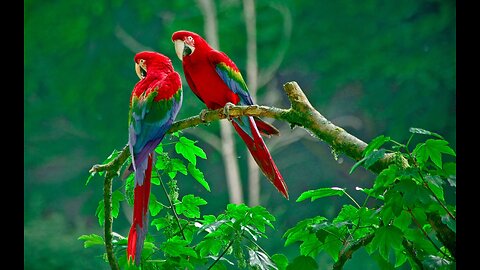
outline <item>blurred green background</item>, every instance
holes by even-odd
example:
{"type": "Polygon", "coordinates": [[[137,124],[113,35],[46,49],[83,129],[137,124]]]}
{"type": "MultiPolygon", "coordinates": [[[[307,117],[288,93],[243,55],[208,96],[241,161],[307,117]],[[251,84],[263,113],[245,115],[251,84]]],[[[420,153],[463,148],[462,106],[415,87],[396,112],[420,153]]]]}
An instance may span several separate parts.
{"type": "MultiPolygon", "coordinates": [[[[169,56],[184,82],[184,103],[177,120],[197,114],[205,107],[190,90],[184,78],[180,62],[176,56],[170,37],[174,31],[184,29],[193,31],[205,36],[204,24],[205,18],[200,6],[201,1],[42,1],[26,0],[24,6],[24,269],[109,269],[101,259],[102,247],[83,248],[83,242],[76,239],[83,234],[104,234],[94,214],[102,193],[102,178],[97,176],[85,187],[88,171],[92,165],[102,162],[114,149],[120,149],[127,143],[127,124],[128,102],[132,88],[138,79],[134,71],[133,56],[140,50],[155,50],[169,56]]],[[[409,137],[408,127],[419,127],[441,134],[456,150],[456,1],[353,1],[273,1],[259,0],[255,2],[259,87],[255,103],[283,108],[290,107],[281,85],[289,81],[297,81],[315,108],[329,120],[366,142],[383,133],[401,142],[409,137]]],[[[307,189],[335,186],[344,187],[356,197],[355,186],[370,187],[374,178],[370,172],[360,169],[349,175],[353,160],[341,155],[336,159],[328,145],[314,139],[301,128],[290,129],[286,123],[272,122],[282,131],[282,136],[265,140],[289,187],[290,200],[286,201],[262,175],[260,203],[276,216],[275,230],[267,230],[269,239],[260,243],[269,254],[284,253],[291,260],[299,254],[297,245],[284,246],[283,233],[300,220],[318,215],[333,217],[348,199],[330,198],[308,203],[295,203],[296,198],[307,189]]],[[[178,179],[181,194],[194,193],[210,202],[202,210],[203,214],[220,214],[229,202],[221,154],[213,146],[210,135],[219,136],[219,123],[184,131],[185,136],[196,140],[207,154],[208,160],[199,160],[197,167],[203,171],[212,189],[210,194],[188,177],[178,179]]],[[[247,43],[243,1],[238,0],[210,1],[215,7],[220,48],[234,60],[246,79],[247,43]]],[[[247,149],[235,135],[238,159],[247,203],[247,149]]],[[[345,269],[378,269],[365,252],[360,251],[346,264],[345,269]]],[[[122,205],[124,209],[114,223],[114,231],[126,236],[130,225],[128,205],[122,205]]],[[[317,260],[322,270],[332,263],[328,256],[320,256],[317,260]]]]}

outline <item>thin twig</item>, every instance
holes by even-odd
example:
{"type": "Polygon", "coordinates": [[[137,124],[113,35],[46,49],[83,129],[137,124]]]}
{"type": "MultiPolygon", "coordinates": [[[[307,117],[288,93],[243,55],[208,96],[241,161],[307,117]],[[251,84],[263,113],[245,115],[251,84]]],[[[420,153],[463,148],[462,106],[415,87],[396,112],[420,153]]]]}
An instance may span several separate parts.
{"type": "Polygon", "coordinates": [[[175,209],[175,206],[172,201],[160,176],[160,174],[157,170],[157,174],[159,178],[160,183],[165,194],[169,202],[171,208],[176,220],[180,231],[184,240],[186,240],[186,238],[184,234],[183,229],[181,225],[179,220],[180,220],[178,215],[175,209]]]}

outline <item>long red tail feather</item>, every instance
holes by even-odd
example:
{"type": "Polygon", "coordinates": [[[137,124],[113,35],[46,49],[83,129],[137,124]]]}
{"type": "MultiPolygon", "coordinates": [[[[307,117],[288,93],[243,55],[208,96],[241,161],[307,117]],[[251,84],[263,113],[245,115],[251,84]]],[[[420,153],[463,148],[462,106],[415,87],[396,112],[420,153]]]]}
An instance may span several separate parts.
{"type": "Polygon", "coordinates": [[[148,163],[147,167],[145,171],[145,176],[143,180],[143,185],[139,185],[135,186],[134,191],[134,200],[133,221],[130,230],[128,238],[127,253],[127,260],[129,261],[134,260],[136,265],[139,265],[141,260],[141,254],[143,247],[144,241],[147,233],[148,227],[148,205],[150,193],[151,183],[152,161],[152,154],[149,154],[148,159],[148,163]]]}
{"type": "Polygon", "coordinates": [[[288,193],[288,189],[286,184],[271,156],[268,149],[265,144],[255,123],[253,117],[249,116],[248,118],[250,129],[254,139],[242,129],[236,121],[231,121],[235,129],[247,146],[250,152],[264,174],[269,180],[286,199],[289,199],[288,193]]]}

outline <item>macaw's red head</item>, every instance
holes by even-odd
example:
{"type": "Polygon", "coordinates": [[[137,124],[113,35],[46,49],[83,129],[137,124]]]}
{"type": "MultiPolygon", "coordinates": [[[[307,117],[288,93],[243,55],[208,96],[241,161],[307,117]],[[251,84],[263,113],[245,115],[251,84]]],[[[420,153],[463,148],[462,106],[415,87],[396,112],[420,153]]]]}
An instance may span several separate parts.
{"type": "Polygon", "coordinates": [[[164,55],[157,52],[149,51],[144,51],[136,54],[134,58],[135,66],[135,70],[137,75],[140,79],[144,79],[148,74],[148,73],[155,72],[169,73],[169,72],[173,71],[173,67],[169,58],[164,55]]]}
{"type": "Polygon", "coordinates": [[[209,44],[199,35],[190,31],[182,30],[173,33],[172,37],[172,41],[174,42],[176,54],[181,61],[183,61],[183,58],[192,56],[196,50],[200,50],[203,48],[210,48],[209,44]]]}

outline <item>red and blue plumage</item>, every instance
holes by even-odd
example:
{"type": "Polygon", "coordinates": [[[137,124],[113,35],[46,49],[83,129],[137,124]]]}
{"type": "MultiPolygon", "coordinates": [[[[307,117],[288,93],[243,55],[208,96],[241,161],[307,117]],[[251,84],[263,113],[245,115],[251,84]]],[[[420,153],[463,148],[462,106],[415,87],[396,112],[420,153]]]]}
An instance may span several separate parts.
{"type": "MultiPolygon", "coordinates": [[[[214,49],[200,36],[194,32],[181,30],[172,34],[172,41],[174,42],[177,55],[182,62],[185,77],[193,93],[210,109],[217,109],[222,108],[228,103],[232,103],[236,105],[253,105],[254,103],[248,91],[248,88],[239,70],[233,61],[224,53],[214,49]]],[[[255,160],[265,175],[281,194],[288,199],[288,194],[287,187],[260,134],[270,135],[279,133],[276,128],[257,117],[247,116],[241,116],[243,117],[233,118],[231,122],[237,132],[243,140],[255,160]]]]}
{"type": "Polygon", "coordinates": [[[178,73],[174,71],[171,61],[168,57],[156,52],[144,51],[135,55],[134,59],[136,72],[140,80],[134,87],[130,100],[129,119],[128,123],[129,127],[129,148],[132,159],[130,170],[134,171],[135,176],[133,220],[128,239],[127,254],[128,261],[133,260],[138,265],[141,259],[141,254],[148,227],[148,205],[150,193],[152,166],[154,159],[154,151],[172,124],[182,104],[182,90],[181,79],[178,73]]]}

